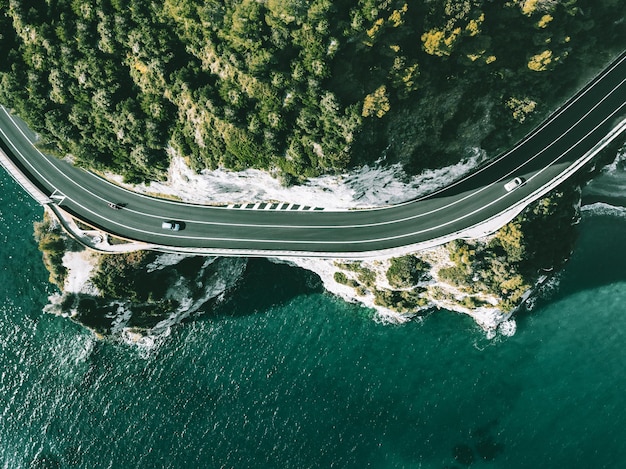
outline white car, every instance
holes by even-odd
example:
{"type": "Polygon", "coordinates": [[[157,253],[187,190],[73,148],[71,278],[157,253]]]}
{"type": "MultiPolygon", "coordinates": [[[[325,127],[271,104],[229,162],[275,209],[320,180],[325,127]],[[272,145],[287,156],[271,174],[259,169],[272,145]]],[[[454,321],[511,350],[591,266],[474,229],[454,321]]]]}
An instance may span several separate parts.
{"type": "Polygon", "coordinates": [[[162,229],[164,229],[174,231],[179,231],[181,227],[180,223],[173,221],[163,221],[161,227],[162,225],[162,229]]]}
{"type": "Polygon", "coordinates": [[[509,192],[517,188],[523,184],[524,183],[524,179],[520,177],[517,177],[505,184],[504,187],[507,192],[509,192]]]}

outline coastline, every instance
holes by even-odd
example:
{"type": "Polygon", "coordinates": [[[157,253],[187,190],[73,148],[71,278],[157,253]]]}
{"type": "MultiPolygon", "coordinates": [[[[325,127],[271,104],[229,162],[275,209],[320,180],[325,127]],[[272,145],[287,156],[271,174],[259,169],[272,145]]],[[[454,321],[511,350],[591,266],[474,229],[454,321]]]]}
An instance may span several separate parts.
{"type": "MultiPolygon", "coordinates": [[[[384,323],[403,323],[440,309],[452,311],[470,316],[490,339],[498,334],[511,335],[515,333],[516,327],[514,317],[516,312],[532,303],[538,290],[550,277],[543,274],[535,276],[515,301],[514,307],[501,308],[502,297],[484,292],[468,292],[466,285],[453,285],[439,278],[438,271],[451,267],[446,246],[437,246],[407,255],[427,259],[432,268],[427,280],[417,282],[405,288],[393,288],[386,279],[386,273],[394,256],[386,256],[375,259],[350,261],[359,266],[361,273],[342,270],[336,260],[312,258],[295,258],[287,261],[274,259],[273,262],[295,265],[315,273],[322,281],[326,290],[348,302],[357,303],[376,311],[376,319],[384,323]],[[337,274],[340,270],[343,274],[352,286],[337,282],[337,274]],[[365,270],[374,279],[364,283],[360,277],[365,270]],[[388,306],[396,301],[400,308],[388,306]]],[[[88,253],[66,252],[62,262],[69,273],[61,296],[51,297],[47,311],[66,316],[75,317],[76,313],[62,310],[63,295],[83,295],[97,297],[99,293],[90,280],[97,267],[97,255],[88,253]]],[[[182,159],[173,164],[172,172],[183,171],[171,179],[168,186],[169,194],[184,199],[189,194],[197,195],[198,185],[210,186],[211,178],[206,178],[206,174],[197,175],[194,184],[186,185],[190,177],[182,159]]],[[[116,327],[117,331],[123,330],[129,341],[136,341],[136,334],[142,335],[154,333],[161,329],[166,332],[170,326],[188,317],[191,311],[185,311],[183,307],[164,319],[168,327],[159,327],[157,323],[147,329],[135,330],[131,328],[116,327]]],[[[584,184],[592,177],[622,170],[626,153],[623,147],[616,150],[617,156],[611,158],[609,150],[605,151],[606,157],[600,158],[612,160],[606,167],[576,177],[577,184],[584,184]]],[[[487,227],[472,234],[473,243],[486,245],[499,236],[497,227],[487,227]]],[[[240,270],[233,278],[227,279],[225,287],[213,297],[218,296],[236,284],[241,274],[240,270]]],[[[118,324],[127,324],[130,318],[120,303],[118,324]]],[[[586,187],[584,196],[587,200],[599,196],[586,187]]],[[[141,246],[119,246],[114,246],[124,252],[141,246]]],[[[580,199],[571,207],[577,214],[580,209],[580,199]]],[[[570,215],[570,225],[576,225],[578,215],[570,215]]],[[[153,191],[155,187],[146,187],[139,190],[153,191]]],[[[551,265],[550,269],[558,273],[558,267],[551,265]]],[[[523,219],[528,208],[517,217],[523,219]]],[[[291,189],[283,189],[283,194],[288,194],[291,189]]],[[[180,258],[187,256],[168,255],[180,258]]],[[[196,302],[195,310],[201,306],[196,302]]],[[[600,206],[610,210],[616,209],[608,207],[600,206]]],[[[321,192],[329,192],[328,187],[321,192]]]]}
{"type": "MultiPolygon", "coordinates": [[[[348,302],[360,304],[376,311],[374,318],[382,323],[399,324],[418,319],[423,315],[439,310],[445,310],[467,315],[483,330],[487,338],[492,338],[499,334],[508,336],[514,334],[516,329],[515,315],[522,309],[531,310],[537,295],[541,296],[542,286],[553,284],[558,276],[559,268],[552,268],[552,274],[543,271],[524,292],[515,308],[504,310],[498,306],[498,296],[479,295],[482,305],[467,307],[464,303],[469,302],[467,292],[452,285],[446,285],[437,275],[437,271],[450,265],[449,253],[443,245],[416,254],[428,261],[431,267],[428,279],[415,283],[403,291],[425,291],[417,295],[424,304],[409,311],[400,311],[376,302],[376,293],[394,290],[386,278],[386,272],[389,268],[391,256],[381,259],[354,261],[354,265],[359,265],[360,273],[347,271],[337,267],[342,265],[334,260],[312,258],[270,259],[272,262],[293,265],[315,273],[321,280],[326,291],[348,302]],[[345,273],[352,284],[359,283],[361,291],[358,295],[356,287],[338,283],[335,276],[339,270],[345,273]],[[366,290],[359,276],[369,270],[375,279],[366,290]],[[441,296],[441,286],[446,294],[441,296]]],[[[98,294],[90,280],[97,267],[98,255],[87,251],[77,252],[67,252],[63,258],[63,262],[69,273],[62,291],[70,294],[94,296],[98,294]]],[[[625,158],[626,152],[623,146],[609,165],[596,170],[596,176],[588,174],[584,177],[598,177],[620,171],[625,158]]],[[[623,214],[624,210],[603,203],[581,206],[578,202],[571,206],[575,211],[601,210],[623,214]]],[[[124,341],[136,342],[139,336],[150,336],[156,332],[149,329],[142,331],[126,328],[124,341]]],[[[183,256],[172,254],[162,256],[162,266],[175,265],[183,256]]],[[[59,299],[52,296],[48,311],[59,313],[59,299]]],[[[497,235],[493,234],[473,240],[487,245],[497,235]]],[[[172,317],[168,324],[172,325],[188,316],[181,310],[178,319],[172,317]]],[[[230,280],[223,278],[230,287],[236,285],[241,273],[230,280]]],[[[587,200],[594,194],[587,186],[582,193],[587,200]]],[[[575,226],[577,220],[573,217],[570,225],[575,226]]],[[[71,317],[71,313],[61,313],[71,317]]],[[[402,293],[403,289],[395,290],[402,293]]]]}

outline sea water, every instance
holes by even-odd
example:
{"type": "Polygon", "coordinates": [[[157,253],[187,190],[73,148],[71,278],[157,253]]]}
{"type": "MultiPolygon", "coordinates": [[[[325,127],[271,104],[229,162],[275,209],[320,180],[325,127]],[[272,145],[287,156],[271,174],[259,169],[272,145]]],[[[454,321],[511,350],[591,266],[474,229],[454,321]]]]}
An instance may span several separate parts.
{"type": "Polygon", "coordinates": [[[229,299],[206,315],[176,327],[150,349],[96,340],[90,332],[66,319],[41,312],[52,289],[32,235],[32,224],[43,212],[4,172],[0,173],[0,467],[11,468],[367,468],[551,468],[617,468],[626,465],[626,414],[624,402],[626,358],[626,218],[619,210],[602,214],[590,209],[584,212],[576,248],[555,289],[530,312],[519,316],[516,335],[488,340],[468,317],[444,311],[404,325],[383,325],[373,320],[372,312],[322,293],[312,274],[292,281],[291,269],[256,260],[229,299]]]}

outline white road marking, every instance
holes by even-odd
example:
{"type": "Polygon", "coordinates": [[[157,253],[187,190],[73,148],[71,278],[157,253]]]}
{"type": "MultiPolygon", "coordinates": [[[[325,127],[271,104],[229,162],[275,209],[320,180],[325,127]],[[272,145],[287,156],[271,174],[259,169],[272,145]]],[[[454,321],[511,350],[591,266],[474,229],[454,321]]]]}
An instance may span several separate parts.
{"type": "MultiPolygon", "coordinates": [[[[349,241],[282,240],[274,239],[270,240],[239,238],[235,239],[230,238],[202,237],[164,234],[160,232],[147,231],[125,226],[88,209],[81,204],[74,200],[75,204],[99,219],[107,220],[116,225],[136,232],[164,236],[172,238],[209,240],[216,241],[271,243],[283,242],[295,244],[357,244],[393,240],[424,233],[443,227],[455,222],[459,219],[467,218],[498,202],[509,194],[505,194],[489,203],[484,207],[464,215],[454,220],[440,224],[434,227],[405,234],[387,237],[349,241]]],[[[459,203],[500,182],[502,178],[497,181],[474,192],[458,200],[429,212],[389,221],[383,222],[349,225],[330,226],[324,225],[304,225],[296,226],[286,225],[212,222],[191,220],[182,220],[189,223],[243,227],[253,227],[295,229],[328,229],[338,230],[370,227],[404,222],[416,219],[439,211],[459,203]]],[[[615,87],[590,110],[577,120],[575,124],[547,146],[506,175],[509,176],[518,171],[553,145],[567,134],[601,103],[626,81],[624,79],[615,87]]],[[[543,168],[533,176],[529,177],[530,181],[546,170],[577,146],[581,141],[623,109],[623,103],[620,107],[553,160],[551,164],[543,168]]],[[[27,159],[8,138],[5,132],[0,129],[3,135],[24,161],[38,176],[50,186],[55,187],[48,179],[33,167],[27,159]]],[[[534,131],[530,135],[543,127],[575,102],[576,98],[552,116],[534,131]]],[[[468,177],[472,177],[512,152],[521,145],[518,145],[468,177]]],[[[49,164],[71,182],[78,184],[49,161],[35,146],[36,151],[42,155],[49,164]]],[[[16,123],[11,115],[3,108],[6,114],[26,140],[31,141],[16,123]]],[[[104,198],[88,190],[80,188],[96,198],[105,202],[104,198]]],[[[292,204],[280,204],[276,209],[288,210],[292,204]]],[[[162,218],[157,216],[136,211],[131,212],[154,218],[162,218]]],[[[127,190],[101,178],[97,178],[103,181],[123,190],[127,190]]],[[[393,207],[384,207],[370,210],[385,210],[393,207]]],[[[405,205],[416,201],[409,201],[399,205],[405,205]]],[[[596,85],[595,81],[589,89],[596,85]]],[[[577,99],[581,97],[586,93],[582,93],[577,99]]],[[[451,187],[461,182],[457,181],[451,187]]]]}

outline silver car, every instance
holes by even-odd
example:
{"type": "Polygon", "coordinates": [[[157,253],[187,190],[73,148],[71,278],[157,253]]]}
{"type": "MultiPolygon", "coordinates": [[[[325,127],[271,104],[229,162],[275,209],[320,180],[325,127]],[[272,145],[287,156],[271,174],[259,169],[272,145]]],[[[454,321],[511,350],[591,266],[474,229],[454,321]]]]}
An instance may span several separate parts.
{"type": "Polygon", "coordinates": [[[524,183],[524,179],[520,177],[517,177],[505,184],[504,187],[507,192],[509,192],[517,188],[523,184],[524,183]]]}
{"type": "Polygon", "coordinates": [[[181,227],[180,223],[175,221],[163,221],[161,225],[162,229],[174,231],[179,231],[181,227]]]}

